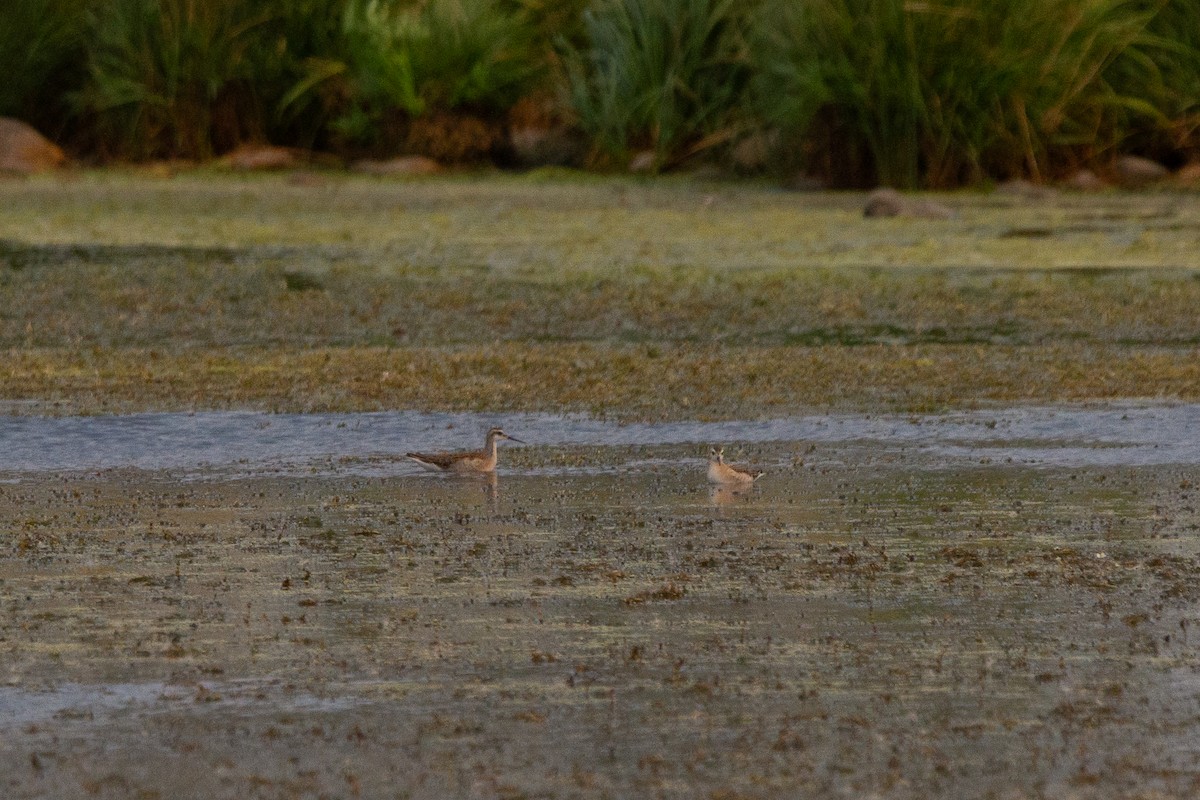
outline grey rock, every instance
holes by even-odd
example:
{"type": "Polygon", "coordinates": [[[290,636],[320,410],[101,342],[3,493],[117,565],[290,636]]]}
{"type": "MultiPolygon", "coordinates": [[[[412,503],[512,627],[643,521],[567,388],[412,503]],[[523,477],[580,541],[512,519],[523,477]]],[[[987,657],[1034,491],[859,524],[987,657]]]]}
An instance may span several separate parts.
{"type": "Polygon", "coordinates": [[[1057,195],[1056,191],[1051,187],[1036,184],[1024,179],[1011,179],[1000,184],[996,189],[997,193],[1022,198],[1034,200],[1048,199],[1057,195]]]}
{"type": "Polygon", "coordinates": [[[1114,164],[1115,175],[1120,185],[1127,188],[1136,188],[1146,186],[1162,180],[1169,176],[1170,172],[1166,167],[1153,160],[1137,156],[1126,155],[1118,158],[1114,164]]]}
{"type": "Polygon", "coordinates": [[[247,171],[265,171],[291,169],[298,165],[300,160],[296,152],[289,148],[257,144],[249,144],[240,146],[222,158],[221,162],[233,169],[247,171]]]}
{"type": "Polygon", "coordinates": [[[903,196],[896,190],[889,188],[880,188],[873,191],[867,196],[864,211],[864,217],[893,217],[900,216],[905,208],[905,202],[903,196]]]}
{"type": "Polygon", "coordinates": [[[397,176],[401,177],[412,176],[426,176],[440,173],[444,169],[438,161],[425,156],[409,155],[381,161],[375,160],[361,160],[354,163],[351,167],[353,171],[382,177],[397,176]]]}
{"type": "Polygon", "coordinates": [[[953,209],[935,202],[918,198],[910,198],[893,189],[884,187],[875,190],[868,194],[864,208],[864,217],[899,217],[929,219],[953,219],[958,215],[953,209]]]}
{"type": "Polygon", "coordinates": [[[1090,169],[1081,169],[1076,172],[1064,182],[1064,186],[1077,191],[1088,192],[1102,191],[1109,186],[1090,169]]]}

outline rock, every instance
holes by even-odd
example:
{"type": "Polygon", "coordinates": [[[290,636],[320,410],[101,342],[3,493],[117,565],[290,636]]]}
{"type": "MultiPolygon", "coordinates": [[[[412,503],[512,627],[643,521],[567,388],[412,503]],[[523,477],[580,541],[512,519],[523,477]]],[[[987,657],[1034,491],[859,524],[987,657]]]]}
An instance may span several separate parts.
{"type": "Polygon", "coordinates": [[[220,160],[234,170],[259,171],[290,169],[298,165],[299,159],[295,151],[288,148],[266,145],[247,144],[240,146],[220,160]]]}
{"type": "Polygon", "coordinates": [[[318,173],[305,170],[290,173],[285,180],[288,185],[307,188],[318,188],[327,185],[327,179],[318,173]]]}
{"type": "Polygon", "coordinates": [[[437,174],[443,171],[442,165],[434,159],[425,156],[409,155],[386,160],[361,160],[354,163],[351,167],[353,171],[375,176],[388,177],[424,176],[437,174]]]}
{"type": "Polygon", "coordinates": [[[1089,169],[1080,169],[1064,182],[1064,186],[1077,191],[1090,192],[1102,191],[1107,188],[1107,184],[1089,169]]]}
{"type": "Polygon", "coordinates": [[[1000,184],[996,189],[997,193],[1027,199],[1039,200],[1054,197],[1057,193],[1053,188],[1036,184],[1024,179],[1011,179],[1000,184]]]}
{"type": "Polygon", "coordinates": [[[61,149],[24,122],[15,119],[0,117],[0,172],[9,172],[27,175],[60,167],[66,162],[66,155],[61,149]]]}
{"type": "Polygon", "coordinates": [[[534,168],[550,166],[574,166],[582,163],[586,155],[587,141],[567,127],[547,127],[536,125],[527,125],[513,128],[509,131],[509,147],[517,165],[526,168],[534,168]]]}
{"type": "Polygon", "coordinates": [[[655,171],[657,164],[657,159],[656,154],[652,151],[641,151],[633,156],[628,165],[628,171],[632,173],[649,173],[655,171]]]}
{"type": "Polygon", "coordinates": [[[879,188],[868,194],[864,210],[864,217],[892,217],[899,216],[904,212],[905,204],[903,196],[896,190],[889,188],[879,188]]]}
{"type": "Polygon", "coordinates": [[[1183,187],[1200,188],[1200,161],[1193,161],[1186,164],[1175,173],[1174,178],[1174,182],[1183,187]]]}
{"type": "Polygon", "coordinates": [[[146,162],[130,167],[136,174],[149,178],[164,180],[175,178],[179,173],[196,167],[195,162],[184,160],[160,160],[158,161],[146,162]]]}
{"type": "Polygon", "coordinates": [[[1118,158],[1114,164],[1114,171],[1120,185],[1125,188],[1133,188],[1142,187],[1165,179],[1170,173],[1166,167],[1150,159],[1137,156],[1126,155],[1118,158]]]}
{"type": "Polygon", "coordinates": [[[868,194],[863,213],[865,217],[900,217],[930,219],[953,219],[958,215],[953,209],[935,202],[918,198],[909,198],[894,189],[884,187],[877,189],[868,194]]]}

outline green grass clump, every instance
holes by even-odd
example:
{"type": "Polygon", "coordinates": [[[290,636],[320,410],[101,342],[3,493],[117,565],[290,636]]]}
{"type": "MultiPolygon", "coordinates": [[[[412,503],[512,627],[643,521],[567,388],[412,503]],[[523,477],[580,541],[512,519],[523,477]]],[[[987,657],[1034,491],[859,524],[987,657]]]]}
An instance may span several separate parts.
{"type": "Polygon", "coordinates": [[[1056,163],[1069,163],[1110,150],[1124,138],[1123,113],[1141,103],[1127,85],[1124,93],[1108,79],[1108,69],[1120,57],[1131,57],[1155,11],[1120,0],[1013,0],[984,4],[954,0],[914,3],[901,0],[809,0],[803,4],[776,0],[762,18],[754,49],[758,65],[754,95],[763,121],[784,133],[785,144],[814,140],[829,145],[811,164],[841,182],[878,182],[903,187],[951,185],[988,176],[1028,175],[1045,178],[1056,163]]]}
{"type": "Polygon", "coordinates": [[[347,33],[360,40],[355,51],[355,75],[365,100],[383,100],[415,116],[434,108],[445,110],[468,109],[498,111],[508,108],[527,90],[538,72],[536,50],[531,26],[519,15],[487,0],[433,0],[416,9],[401,3],[368,0],[355,5],[347,19],[347,33]]]}
{"type": "Polygon", "coordinates": [[[252,80],[239,85],[243,117],[253,119],[269,141],[306,147],[328,147],[328,125],[340,113],[342,98],[335,92],[301,92],[289,103],[284,99],[310,76],[315,65],[345,53],[343,18],[350,0],[264,0],[257,6],[268,13],[263,25],[255,29],[248,55],[252,80]]]}
{"type": "Polygon", "coordinates": [[[1200,131],[1200,5],[1190,0],[1159,0],[1148,4],[1155,12],[1137,46],[1122,54],[1111,70],[1111,79],[1122,95],[1140,97],[1142,102],[1124,122],[1129,133],[1130,144],[1134,149],[1169,160],[1181,153],[1189,153],[1194,159],[1200,152],[1197,136],[1200,131]]]}
{"type": "Polygon", "coordinates": [[[393,133],[398,119],[401,128],[422,116],[450,113],[496,120],[536,85],[544,72],[546,48],[541,45],[534,24],[519,10],[487,0],[432,0],[420,6],[394,0],[351,0],[343,16],[342,53],[339,57],[311,60],[309,74],[283,100],[286,107],[309,94],[336,85],[344,100],[340,114],[332,123],[336,132],[349,142],[374,142],[393,133]]]}
{"type": "Polygon", "coordinates": [[[571,103],[583,129],[592,136],[597,148],[612,159],[622,159],[638,148],[653,150],[660,166],[730,138],[740,94],[749,77],[749,63],[745,50],[744,29],[749,13],[747,6],[727,0],[599,0],[584,13],[585,48],[568,48],[567,59],[571,103]]]}
{"type": "Polygon", "coordinates": [[[347,0],[266,0],[254,4],[240,0],[118,0],[91,8],[79,18],[86,35],[81,52],[84,78],[72,95],[77,115],[92,129],[95,148],[105,156],[138,159],[165,157],[206,158],[244,141],[266,139],[312,145],[327,115],[319,104],[300,104],[284,114],[278,99],[306,73],[309,58],[338,49],[342,10],[347,0]]]}
{"type": "Polygon", "coordinates": [[[235,143],[242,137],[235,85],[253,80],[250,52],[256,30],[270,20],[271,10],[235,0],[115,0],[88,12],[87,81],[77,99],[80,110],[94,116],[104,147],[121,156],[137,158],[172,156],[200,158],[212,155],[221,145],[235,143]]]}

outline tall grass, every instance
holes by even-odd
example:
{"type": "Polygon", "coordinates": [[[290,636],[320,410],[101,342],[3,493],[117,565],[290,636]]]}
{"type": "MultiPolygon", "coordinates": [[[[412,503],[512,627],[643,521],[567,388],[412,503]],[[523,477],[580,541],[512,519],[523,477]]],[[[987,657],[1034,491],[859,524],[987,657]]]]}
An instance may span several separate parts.
{"type": "Polygon", "coordinates": [[[670,167],[756,129],[769,133],[758,142],[777,142],[779,167],[810,169],[841,185],[943,186],[1014,176],[1048,179],[1084,163],[1102,166],[1117,152],[1139,152],[1175,163],[1200,156],[1200,2],[1190,0],[507,0],[0,0],[0,113],[21,116],[103,158],[207,157],[248,139],[333,149],[351,155],[367,150],[425,152],[448,160],[486,158],[498,152],[506,118],[535,113],[548,120],[574,119],[593,142],[597,163],[621,163],[637,151],[652,150],[658,167],[670,167]],[[557,110],[544,107],[555,85],[562,87],[557,110]]]}
{"type": "Polygon", "coordinates": [[[734,112],[749,75],[749,62],[745,49],[745,25],[754,4],[729,0],[597,0],[583,15],[584,47],[566,46],[570,102],[584,130],[592,136],[598,149],[611,158],[622,159],[636,149],[652,149],[660,165],[728,139],[732,134],[734,112]]]}
{"type": "MultiPolygon", "coordinates": [[[[360,6],[363,15],[351,24],[351,31],[372,39],[374,54],[383,59],[383,64],[368,62],[367,66],[390,64],[394,83],[406,83],[404,91],[391,95],[405,110],[418,114],[430,108],[453,110],[462,108],[489,111],[503,110],[514,104],[537,76],[540,64],[532,27],[522,16],[489,0],[428,0],[416,10],[402,4],[370,0],[360,6]]],[[[371,77],[360,69],[359,79],[365,82],[371,77]]]]}
{"type": "Polygon", "coordinates": [[[502,0],[505,4],[518,11],[535,29],[539,38],[548,43],[562,38],[571,43],[580,43],[583,34],[582,19],[583,12],[593,0],[502,0]]]}
{"type": "Polygon", "coordinates": [[[221,103],[235,103],[238,97],[230,91],[239,82],[251,79],[249,52],[254,34],[269,18],[270,12],[239,0],[115,0],[92,8],[88,15],[87,82],[77,98],[79,109],[94,116],[103,142],[118,155],[137,158],[172,156],[199,158],[210,156],[218,146],[236,141],[245,134],[235,113],[222,115],[221,103]],[[234,129],[217,126],[218,121],[234,129]]]}
{"type": "Polygon", "coordinates": [[[0,83],[0,115],[38,116],[49,108],[61,107],[66,89],[61,80],[63,71],[69,71],[73,61],[77,63],[82,40],[82,8],[85,0],[4,0],[0,15],[0,74],[5,77],[0,83]]]}
{"type": "Polygon", "coordinates": [[[389,133],[388,119],[414,120],[428,114],[450,113],[491,117],[501,115],[536,84],[544,72],[546,48],[539,42],[534,25],[519,9],[488,0],[431,0],[416,6],[402,0],[351,0],[344,13],[342,53],[332,58],[312,59],[308,76],[297,84],[284,100],[285,107],[315,93],[335,87],[345,100],[341,116],[332,124],[350,141],[366,141],[389,133]]]}
{"type": "Polygon", "coordinates": [[[1133,147],[1168,160],[1181,154],[1200,159],[1200,4],[1191,0],[1150,0],[1144,9],[1155,12],[1137,46],[1121,56],[1110,70],[1110,78],[1121,94],[1140,97],[1144,103],[1126,122],[1133,147]]]}
{"type": "Polygon", "coordinates": [[[1125,111],[1139,107],[1139,97],[1120,92],[1106,77],[1111,64],[1139,42],[1155,10],[1123,0],[999,0],[993,3],[942,0],[807,0],[803,3],[776,0],[758,29],[755,51],[759,67],[754,94],[761,117],[793,143],[812,138],[839,141],[848,164],[868,164],[867,174],[838,175],[838,164],[823,165],[833,179],[874,179],[894,186],[947,185],[988,175],[1042,177],[1052,170],[1050,158],[1086,158],[1113,148],[1125,134],[1119,123],[1125,111]]]}
{"type": "Polygon", "coordinates": [[[331,120],[341,111],[344,97],[336,93],[298,92],[291,102],[284,102],[291,92],[312,74],[313,65],[343,57],[346,49],[343,22],[351,0],[260,0],[258,7],[267,16],[264,25],[253,32],[253,43],[247,51],[251,80],[243,87],[249,89],[266,135],[270,141],[307,147],[328,146],[327,128],[331,120]]]}

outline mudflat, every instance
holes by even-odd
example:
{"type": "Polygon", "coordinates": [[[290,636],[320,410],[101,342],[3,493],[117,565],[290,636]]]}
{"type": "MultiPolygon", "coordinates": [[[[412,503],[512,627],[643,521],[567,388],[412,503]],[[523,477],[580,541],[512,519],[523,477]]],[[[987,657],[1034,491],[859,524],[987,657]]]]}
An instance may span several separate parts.
{"type": "Polygon", "coordinates": [[[1188,797],[1200,790],[1200,661],[1196,653],[1200,456],[1198,199],[1183,193],[1022,198],[984,193],[941,196],[960,216],[932,222],[861,219],[861,195],[787,193],[748,184],[529,176],[390,182],[330,175],[253,178],[198,173],[162,181],[120,171],[0,185],[0,340],[6,462],[0,464],[0,795],[17,798],[617,797],[1188,797]],[[426,476],[399,455],[406,449],[477,447],[492,423],[531,443],[504,448],[494,479],[426,476]],[[768,473],[746,493],[707,487],[703,472],[708,444],[768,473]]]}
{"type": "Polygon", "coordinates": [[[930,457],[918,446],[866,442],[811,445],[771,442],[741,448],[769,473],[744,495],[704,485],[702,448],[684,445],[603,447],[590,468],[571,464],[572,448],[514,448],[496,480],[428,477],[386,458],[344,460],[305,476],[197,470],[29,474],[0,488],[7,528],[0,569],[4,792],[7,797],[627,797],[632,796],[1185,797],[1197,788],[1197,559],[1196,465],[1066,467],[930,457]]]}

